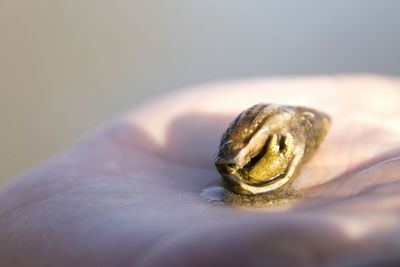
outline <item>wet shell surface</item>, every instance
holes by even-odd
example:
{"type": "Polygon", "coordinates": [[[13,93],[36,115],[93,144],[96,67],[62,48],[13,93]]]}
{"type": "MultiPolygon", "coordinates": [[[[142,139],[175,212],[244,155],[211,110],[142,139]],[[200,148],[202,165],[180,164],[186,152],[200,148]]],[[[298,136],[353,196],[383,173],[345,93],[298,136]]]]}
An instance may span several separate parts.
{"type": "Polygon", "coordinates": [[[254,195],[280,190],[292,182],[302,164],[308,160],[316,150],[318,146],[325,136],[330,126],[330,119],[328,115],[310,108],[269,104],[257,104],[242,112],[229,126],[222,136],[218,152],[215,158],[215,164],[225,183],[227,189],[236,193],[244,195],[254,195]]]}

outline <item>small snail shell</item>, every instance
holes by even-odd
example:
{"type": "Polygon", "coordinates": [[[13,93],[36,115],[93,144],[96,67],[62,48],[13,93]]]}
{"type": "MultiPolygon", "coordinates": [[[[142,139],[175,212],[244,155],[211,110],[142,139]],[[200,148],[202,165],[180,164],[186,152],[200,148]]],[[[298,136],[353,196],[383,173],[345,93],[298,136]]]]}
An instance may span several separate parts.
{"type": "Polygon", "coordinates": [[[330,119],[328,115],[310,108],[269,104],[257,104],[242,112],[229,126],[222,136],[218,152],[215,158],[215,165],[225,182],[227,188],[239,194],[252,195],[269,192],[289,184],[295,176],[299,167],[315,152],[319,144],[325,136],[330,126],[330,119]]]}

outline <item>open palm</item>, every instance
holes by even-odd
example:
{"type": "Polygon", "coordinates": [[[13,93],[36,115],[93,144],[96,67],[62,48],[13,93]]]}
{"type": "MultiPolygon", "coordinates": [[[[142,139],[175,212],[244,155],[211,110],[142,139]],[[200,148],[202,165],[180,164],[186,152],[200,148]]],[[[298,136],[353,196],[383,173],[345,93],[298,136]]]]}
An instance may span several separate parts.
{"type": "Polygon", "coordinates": [[[140,107],[75,146],[56,158],[44,163],[15,181],[0,194],[0,266],[268,266],[365,266],[400,262],[398,252],[400,248],[400,80],[366,76],[340,77],[262,80],[215,84],[173,94],[140,107]],[[315,156],[304,167],[293,186],[304,194],[304,198],[280,206],[260,208],[240,208],[210,203],[200,195],[201,190],[221,181],[212,163],[220,136],[231,120],[243,109],[259,102],[310,106],[326,112],[332,116],[332,128],[315,156]]]}

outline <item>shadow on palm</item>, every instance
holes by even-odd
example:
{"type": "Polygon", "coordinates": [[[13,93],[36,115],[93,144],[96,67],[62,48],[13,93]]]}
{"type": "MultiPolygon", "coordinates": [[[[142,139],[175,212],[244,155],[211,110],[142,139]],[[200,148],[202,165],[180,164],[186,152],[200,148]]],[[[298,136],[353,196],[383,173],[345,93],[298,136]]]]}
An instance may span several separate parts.
{"type": "MultiPolygon", "coordinates": [[[[363,161],[351,160],[349,155],[360,145],[378,140],[385,140],[387,133],[374,129],[368,131],[368,126],[365,132],[359,130],[360,134],[347,138],[347,129],[330,133],[330,137],[326,139],[318,152],[304,167],[306,171],[300,172],[299,179],[303,181],[296,187],[304,194],[304,199],[296,201],[285,210],[299,211],[313,209],[320,207],[326,209],[330,204],[337,209],[340,203],[342,210],[351,210],[354,206],[347,204],[355,202],[359,199],[369,205],[368,211],[380,211],[379,202],[383,191],[386,198],[400,190],[398,183],[399,149],[385,149],[381,146],[373,157],[363,161]],[[349,158],[348,162],[337,163],[330,161],[336,157],[349,158]],[[323,182],[318,182],[319,177],[324,177],[323,182]],[[307,184],[307,179],[312,180],[311,184],[307,184]],[[328,173],[333,170],[333,174],[328,173]],[[344,143],[342,147],[340,142],[344,143]]],[[[128,161],[125,165],[126,170],[131,173],[136,173],[138,164],[131,162],[129,158],[151,157],[147,171],[156,175],[154,183],[174,185],[167,188],[178,196],[191,194],[204,205],[210,205],[198,196],[201,189],[211,184],[218,184],[221,180],[214,167],[213,158],[216,152],[221,134],[236,114],[217,115],[200,113],[189,113],[175,119],[170,123],[166,132],[166,141],[164,145],[158,145],[144,132],[137,127],[127,124],[122,126],[117,132],[119,147],[124,151],[123,146],[131,148],[127,153],[133,153],[137,155],[125,155],[128,161]]],[[[357,212],[358,207],[354,207],[357,212]]]]}

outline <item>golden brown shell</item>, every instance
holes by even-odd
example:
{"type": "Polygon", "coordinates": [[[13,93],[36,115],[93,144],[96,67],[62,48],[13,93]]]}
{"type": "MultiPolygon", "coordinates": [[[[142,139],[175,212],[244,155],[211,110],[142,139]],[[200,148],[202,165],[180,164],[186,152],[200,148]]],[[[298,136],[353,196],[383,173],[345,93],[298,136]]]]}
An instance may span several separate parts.
{"type": "Polygon", "coordinates": [[[328,115],[310,108],[269,104],[257,104],[242,112],[229,126],[221,138],[219,149],[215,159],[216,168],[222,176],[228,188],[237,193],[251,195],[272,191],[289,184],[294,177],[298,169],[315,151],[325,136],[330,126],[330,119],[328,115]]]}

